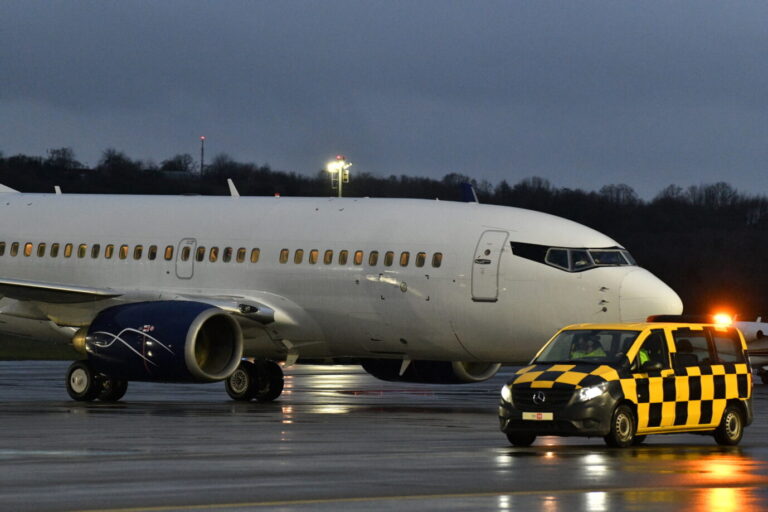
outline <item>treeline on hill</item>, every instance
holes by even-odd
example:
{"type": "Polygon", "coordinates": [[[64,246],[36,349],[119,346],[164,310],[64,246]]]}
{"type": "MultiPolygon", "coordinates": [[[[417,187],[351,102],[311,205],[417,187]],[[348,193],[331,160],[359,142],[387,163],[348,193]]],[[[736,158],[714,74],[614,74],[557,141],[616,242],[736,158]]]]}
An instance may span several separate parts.
{"type": "MultiPolygon", "coordinates": [[[[763,263],[768,250],[768,197],[742,195],[725,182],[684,188],[673,185],[664,188],[650,201],[640,199],[631,187],[622,184],[602,186],[598,192],[557,188],[542,178],[529,178],[511,186],[506,180],[495,185],[458,174],[449,174],[440,180],[402,175],[382,177],[360,172],[343,189],[347,197],[401,197],[452,200],[460,200],[460,182],[472,182],[482,203],[520,207],[554,214],[589,226],[610,236],[630,250],[640,264],[672,286],[681,295],[687,313],[706,313],[720,307],[729,309],[745,319],[768,313],[768,273],[763,263]]],[[[201,176],[198,165],[189,154],[176,155],[158,165],[131,159],[121,152],[108,148],[95,168],[87,168],[77,161],[71,148],[51,149],[46,158],[21,155],[5,157],[0,153],[0,183],[24,192],[51,192],[57,184],[67,193],[180,194],[227,195],[226,179],[231,177],[242,195],[328,196],[333,194],[327,174],[319,170],[315,177],[273,170],[268,166],[237,162],[223,154],[216,156],[201,176]]]]}

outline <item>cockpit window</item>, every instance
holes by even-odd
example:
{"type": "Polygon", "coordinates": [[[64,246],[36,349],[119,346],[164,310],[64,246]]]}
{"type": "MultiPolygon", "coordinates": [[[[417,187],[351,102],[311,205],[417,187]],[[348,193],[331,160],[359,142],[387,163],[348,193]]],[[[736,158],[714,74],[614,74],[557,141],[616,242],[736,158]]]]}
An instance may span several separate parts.
{"type": "Polygon", "coordinates": [[[596,363],[601,364],[618,362],[625,356],[641,331],[604,329],[598,330],[579,329],[562,331],[550,342],[546,345],[539,356],[534,359],[533,364],[546,363],[596,363]]]}
{"type": "Polygon", "coordinates": [[[516,256],[555,267],[561,270],[571,272],[580,272],[597,267],[614,266],[636,266],[637,264],[628,251],[620,247],[600,248],[583,248],[549,247],[541,245],[518,242],[511,242],[512,252],[516,256]]]}

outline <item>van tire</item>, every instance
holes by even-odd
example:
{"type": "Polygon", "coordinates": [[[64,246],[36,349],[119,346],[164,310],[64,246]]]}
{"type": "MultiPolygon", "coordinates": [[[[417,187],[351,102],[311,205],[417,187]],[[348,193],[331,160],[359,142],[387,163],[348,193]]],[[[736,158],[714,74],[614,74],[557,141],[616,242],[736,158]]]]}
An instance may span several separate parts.
{"type": "Polygon", "coordinates": [[[739,408],[733,405],[728,405],[723,414],[720,424],[714,432],[714,436],[717,443],[721,445],[732,446],[737,445],[743,437],[744,427],[743,416],[739,408]]]}
{"type": "Polygon", "coordinates": [[[604,438],[607,445],[611,447],[624,448],[631,446],[635,438],[636,424],[634,415],[631,409],[626,405],[619,405],[614,411],[610,425],[610,431],[604,438]]]}

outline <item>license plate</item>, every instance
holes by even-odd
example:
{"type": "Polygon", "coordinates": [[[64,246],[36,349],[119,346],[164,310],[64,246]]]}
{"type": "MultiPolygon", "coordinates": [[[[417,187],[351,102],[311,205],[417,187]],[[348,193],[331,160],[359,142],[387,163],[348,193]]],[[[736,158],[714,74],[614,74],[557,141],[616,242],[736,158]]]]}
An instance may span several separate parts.
{"type": "Polygon", "coordinates": [[[549,421],[553,420],[553,412],[522,412],[522,420],[543,421],[549,421]]]}

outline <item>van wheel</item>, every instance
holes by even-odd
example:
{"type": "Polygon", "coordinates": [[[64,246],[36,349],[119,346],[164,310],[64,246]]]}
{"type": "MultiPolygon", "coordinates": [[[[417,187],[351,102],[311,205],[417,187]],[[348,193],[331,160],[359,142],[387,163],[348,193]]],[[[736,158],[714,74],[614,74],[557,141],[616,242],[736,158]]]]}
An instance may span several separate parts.
{"type": "Polygon", "coordinates": [[[528,433],[511,432],[506,434],[509,441],[513,446],[526,447],[532,445],[536,438],[536,435],[528,433]]]}
{"type": "Polygon", "coordinates": [[[725,410],[720,424],[714,432],[714,437],[718,444],[730,446],[737,445],[743,437],[744,426],[741,412],[736,406],[728,405],[725,410]]]}
{"type": "Polygon", "coordinates": [[[603,438],[608,446],[623,448],[631,446],[633,444],[636,425],[633,413],[629,407],[625,405],[619,405],[613,412],[609,433],[603,438]]]}

